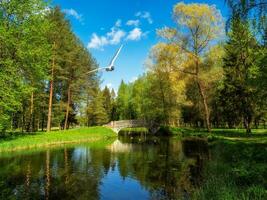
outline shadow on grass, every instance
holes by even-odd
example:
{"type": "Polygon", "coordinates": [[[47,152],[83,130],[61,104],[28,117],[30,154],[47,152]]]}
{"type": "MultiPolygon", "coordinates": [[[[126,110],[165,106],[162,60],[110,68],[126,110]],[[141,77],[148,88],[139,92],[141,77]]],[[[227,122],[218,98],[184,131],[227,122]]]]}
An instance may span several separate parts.
{"type": "Polygon", "coordinates": [[[266,132],[258,133],[254,131],[253,133],[253,130],[251,134],[247,134],[244,130],[234,130],[230,129],[230,130],[225,129],[223,130],[212,130],[212,133],[215,135],[220,136],[233,137],[248,138],[252,138],[267,137],[267,130],[266,132]]]}
{"type": "Polygon", "coordinates": [[[3,141],[9,141],[14,140],[18,138],[21,138],[31,136],[38,135],[46,133],[45,131],[42,132],[40,131],[36,132],[9,132],[2,134],[0,134],[0,142],[3,141]]]}
{"type": "MultiPolygon", "coordinates": [[[[267,138],[267,129],[253,129],[251,134],[247,134],[245,129],[212,129],[212,131],[211,135],[216,136],[220,136],[238,138],[267,138]]],[[[197,128],[185,128],[171,127],[170,130],[174,133],[178,133],[176,132],[182,133],[183,136],[198,136],[203,137],[210,136],[210,135],[205,129],[197,128]]]]}

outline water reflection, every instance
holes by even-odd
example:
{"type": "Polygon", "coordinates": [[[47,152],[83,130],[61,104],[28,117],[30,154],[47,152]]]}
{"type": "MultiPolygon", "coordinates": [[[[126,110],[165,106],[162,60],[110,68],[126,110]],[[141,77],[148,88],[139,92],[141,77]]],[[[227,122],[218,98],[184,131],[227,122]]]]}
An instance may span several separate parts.
{"type": "Polygon", "coordinates": [[[137,137],[133,138],[121,137],[113,143],[103,148],[95,148],[85,145],[79,145],[75,147],[24,154],[0,158],[0,198],[5,199],[112,199],[182,199],[190,193],[191,185],[195,179],[191,176],[197,177],[201,172],[196,170],[195,164],[207,158],[208,152],[196,148],[196,144],[189,141],[182,141],[175,139],[168,138],[146,137],[137,137]]]}

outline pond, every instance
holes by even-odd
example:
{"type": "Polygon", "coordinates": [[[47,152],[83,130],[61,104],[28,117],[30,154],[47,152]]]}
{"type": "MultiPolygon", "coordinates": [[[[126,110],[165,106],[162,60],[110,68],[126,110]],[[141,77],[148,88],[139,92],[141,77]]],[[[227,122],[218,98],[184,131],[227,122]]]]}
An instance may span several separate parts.
{"type": "Polygon", "coordinates": [[[209,156],[207,145],[204,140],[180,140],[176,138],[142,137],[120,137],[106,146],[94,147],[89,144],[81,144],[74,146],[68,146],[57,148],[52,148],[40,151],[26,151],[14,154],[14,153],[0,155],[0,199],[62,199],[66,200],[71,199],[112,199],[116,200],[121,199],[133,200],[152,199],[187,199],[192,186],[199,184],[201,180],[201,174],[203,163],[209,156]]]}

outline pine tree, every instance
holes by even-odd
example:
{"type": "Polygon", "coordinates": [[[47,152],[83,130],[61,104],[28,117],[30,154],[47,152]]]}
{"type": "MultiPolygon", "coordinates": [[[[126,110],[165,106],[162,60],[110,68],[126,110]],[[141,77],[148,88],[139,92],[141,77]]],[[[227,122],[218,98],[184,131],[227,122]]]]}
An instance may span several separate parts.
{"type": "Polygon", "coordinates": [[[89,125],[102,125],[108,122],[108,115],[106,111],[104,106],[104,102],[105,100],[101,91],[97,90],[95,96],[92,100],[88,106],[87,110],[89,121],[89,125]]]}
{"type": "Polygon", "coordinates": [[[104,100],[103,104],[106,112],[108,116],[108,121],[110,121],[112,117],[111,115],[112,111],[112,99],[110,91],[108,87],[105,87],[103,91],[102,90],[104,100]]]}
{"type": "Polygon", "coordinates": [[[255,78],[254,73],[258,71],[258,67],[255,62],[255,53],[257,50],[257,44],[249,29],[249,26],[247,22],[242,20],[238,16],[232,21],[231,30],[229,33],[229,38],[225,47],[226,54],[224,60],[224,65],[223,65],[225,73],[224,87],[221,92],[221,97],[224,108],[224,112],[229,120],[235,122],[239,117],[243,118],[243,122],[248,134],[251,132],[251,124],[253,117],[255,108],[254,104],[256,99],[256,88],[251,84],[253,79],[255,78]]]}

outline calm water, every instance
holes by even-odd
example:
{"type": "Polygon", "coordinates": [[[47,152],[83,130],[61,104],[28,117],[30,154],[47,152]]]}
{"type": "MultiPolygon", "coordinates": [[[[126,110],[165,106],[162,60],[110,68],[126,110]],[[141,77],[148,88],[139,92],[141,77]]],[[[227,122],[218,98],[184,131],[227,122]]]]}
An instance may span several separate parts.
{"type": "Polygon", "coordinates": [[[203,159],[208,156],[207,152],[199,142],[182,142],[178,139],[170,138],[128,138],[124,137],[111,142],[111,144],[104,147],[92,147],[88,144],[79,145],[72,147],[64,147],[36,152],[24,152],[14,155],[0,155],[0,199],[62,199],[66,200],[71,199],[112,199],[116,200],[123,199],[131,200],[153,199],[157,200],[164,199],[187,199],[188,194],[192,186],[198,183],[201,178],[201,171],[203,159]]]}

